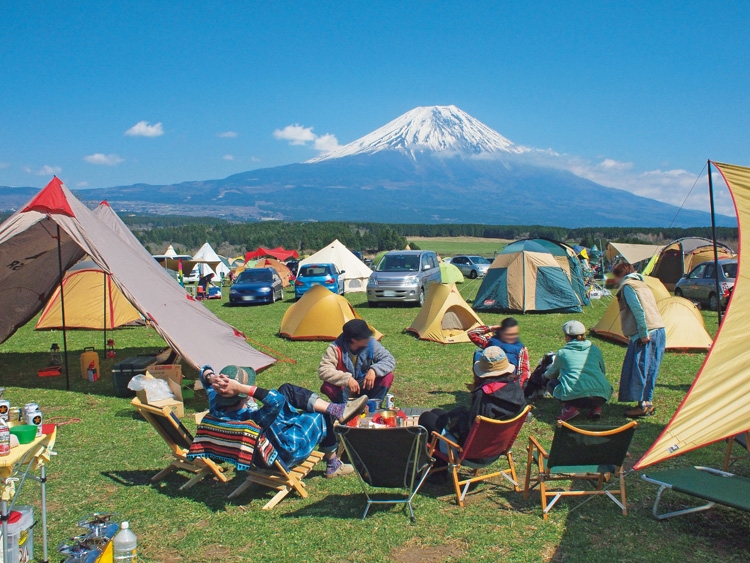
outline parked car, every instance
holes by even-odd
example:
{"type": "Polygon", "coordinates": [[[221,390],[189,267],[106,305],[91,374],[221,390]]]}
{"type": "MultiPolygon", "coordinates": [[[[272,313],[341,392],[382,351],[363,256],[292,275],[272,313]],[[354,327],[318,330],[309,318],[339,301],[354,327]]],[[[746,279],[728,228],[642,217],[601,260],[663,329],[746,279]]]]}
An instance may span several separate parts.
{"type": "Polygon", "coordinates": [[[273,268],[251,268],[243,271],[238,275],[229,291],[229,301],[231,305],[236,305],[256,303],[274,303],[275,301],[283,299],[283,287],[281,278],[273,268]]]}
{"type": "Polygon", "coordinates": [[[288,260],[285,264],[289,269],[294,277],[295,275],[296,277],[298,270],[299,264],[299,260],[295,259],[291,259],[293,260],[288,260]]]}
{"type": "Polygon", "coordinates": [[[450,263],[456,266],[466,278],[474,279],[485,276],[490,266],[491,262],[486,258],[479,256],[457,256],[450,259],[450,263]]]}
{"type": "Polygon", "coordinates": [[[370,307],[376,307],[383,302],[411,302],[421,306],[424,302],[426,291],[432,283],[439,283],[441,278],[440,270],[437,255],[431,251],[392,251],[385,254],[369,279],[367,287],[367,297],[370,307]]]}
{"type": "Polygon", "coordinates": [[[322,263],[318,264],[306,264],[299,267],[299,271],[294,283],[295,295],[296,300],[300,299],[313,285],[322,285],[333,292],[341,295],[344,294],[344,285],[345,281],[343,277],[344,271],[340,271],[336,265],[332,263],[322,263]]]}
{"type": "Polygon", "coordinates": [[[708,306],[710,310],[716,311],[721,303],[722,308],[726,306],[730,294],[734,286],[738,263],[737,259],[724,259],[719,261],[719,272],[718,279],[721,296],[717,296],[716,285],[716,269],[713,261],[705,262],[695,267],[690,273],[683,276],[677,283],[674,291],[676,296],[681,296],[708,306]]]}

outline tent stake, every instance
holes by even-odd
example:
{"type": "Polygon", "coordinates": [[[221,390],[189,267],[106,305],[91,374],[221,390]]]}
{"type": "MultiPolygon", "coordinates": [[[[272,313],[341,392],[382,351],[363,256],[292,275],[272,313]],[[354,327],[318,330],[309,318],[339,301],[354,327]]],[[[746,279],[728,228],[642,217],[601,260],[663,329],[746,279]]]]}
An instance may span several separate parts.
{"type": "Polygon", "coordinates": [[[708,159],[708,181],[710,202],[711,220],[713,242],[715,275],[715,288],[717,299],[717,305],[718,325],[721,326],[722,320],[722,312],[721,299],[722,295],[719,280],[719,265],[717,239],[715,211],[714,192],[712,178],[711,165],[711,161],[708,159]]]}
{"type": "Polygon", "coordinates": [[[57,228],[58,263],[59,271],[60,297],[63,334],[63,347],[66,382],[66,390],[70,390],[69,368],[66,325],[65,316],[64,288],[63,279],[63,271],[61,245],[61,230],[58,223],[57,228]]]}

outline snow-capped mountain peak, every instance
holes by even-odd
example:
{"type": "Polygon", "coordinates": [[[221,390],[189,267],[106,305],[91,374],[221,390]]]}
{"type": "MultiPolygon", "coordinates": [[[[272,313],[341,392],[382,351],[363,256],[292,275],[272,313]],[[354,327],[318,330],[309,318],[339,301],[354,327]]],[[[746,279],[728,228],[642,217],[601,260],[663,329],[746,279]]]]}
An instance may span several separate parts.
{"type": "Polygon", "coordinates": [[[383,151],[397,151],[411,156],[423,152],[447,153],[472,156],[490,153],[508,153],[515,154],[526,152],[527,148],[516,145],[492,129],[454,105],[416,107],[376,130],[348,144],[317,156],[308,162],[315,162],[361,154],[371,154],[383,151]]]}

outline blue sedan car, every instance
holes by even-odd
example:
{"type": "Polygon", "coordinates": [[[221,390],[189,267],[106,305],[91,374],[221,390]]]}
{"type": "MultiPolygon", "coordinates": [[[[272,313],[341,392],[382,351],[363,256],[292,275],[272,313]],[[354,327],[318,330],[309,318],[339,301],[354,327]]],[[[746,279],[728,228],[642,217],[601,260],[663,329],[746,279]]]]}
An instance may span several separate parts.
{"type": "Polygon", "coordinates": [[[322,285],[337,294],[344,294],[344,271],[339,271],[336,265],[331,263],[322,263],[320,264],[307,264],[299,267],[298,274],[295,283],[295,299],[299,300],[313,285],[322,285]]]}
{"type": "Polygon", "coordinates": [[[231,305],[236,305],[258,303],[272,303],[283,299],[283,288],[282,281],[277,272],[272,268],[251,268],[241,272],[230,289],[229,294],[229,301],[231,305]]]}

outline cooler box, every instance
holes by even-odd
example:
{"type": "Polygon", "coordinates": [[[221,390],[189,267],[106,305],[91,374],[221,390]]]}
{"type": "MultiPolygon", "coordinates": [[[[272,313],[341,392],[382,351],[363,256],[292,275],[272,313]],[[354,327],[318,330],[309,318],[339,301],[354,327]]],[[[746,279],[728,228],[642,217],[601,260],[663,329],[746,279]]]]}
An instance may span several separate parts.
{"type": "Polygon", "coordinates": [[[33,507],[24,505],[25,506],[18,506],[11,512],[8,524],[8,550],[0,560],[4,563],[27,563],[33,560],[33,527],[34,522],[33,507]]]}
{"type": "Polygon", "coordinates": [[[113,367],[113,383],[116,396],[125,398],[130,397],[134,397],[135,393],[128,388],[128,384],[133,377],[137,375],[143,375],[151,366],[155,365],[157,360],[154,356],[138,356],[125,359],[117,364],[113,367]]]}

